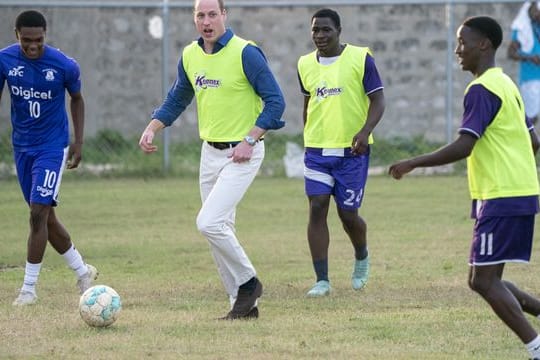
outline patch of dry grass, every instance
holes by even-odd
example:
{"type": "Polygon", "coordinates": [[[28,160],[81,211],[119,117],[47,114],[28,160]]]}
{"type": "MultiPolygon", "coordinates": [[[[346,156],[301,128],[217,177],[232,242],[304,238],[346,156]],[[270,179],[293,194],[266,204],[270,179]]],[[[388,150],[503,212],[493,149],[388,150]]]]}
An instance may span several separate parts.
{"type": "MultiPolygon", "coordinates": [[[[465,178],[459,177],[413,177],[396,182],[386,177],[371,177],[361,213],[368,222],[372,270],[369,285],[364,291],[354,292],[350,287],[352,249],[340,226],[334,208],[330,213],[330,277],[335,292],[325,299],[308,299],[304,296],[314,280],[305,233],[308,209],[301,180],[257,178],[237,212],[238,233],[266,288],[260,305],[261,317],[258,321],[223,322],[215,319],[228,311],[228,304],[205,240],[196,232],[195,219],[199,206],[197,180],[181,179],[64,181],[58,213],[87,261],[101,269],[99,281],[115,288],[123,299],[123,311],[115,324],[105,329],[94,329],[84,325],[77,312],[78,295],[74,276],[52,248],[48,248],[38,287],[39,304],[19,310],[11,306],[23,279],[28,213],[15,182],[0,182],[0,216],[4,222],[0,242],[0,358],[80,359],[91,357],[101,359],[238,359],[513,359],[526,358],[526,353],[519,341],[466,286],[467,262],[472,223],[468,218],[469,204],[465,178]]],[[[507,276],[533,292],[540,288],[538,251],[536,246],[531,266],[508,266],[507,276]]]]}

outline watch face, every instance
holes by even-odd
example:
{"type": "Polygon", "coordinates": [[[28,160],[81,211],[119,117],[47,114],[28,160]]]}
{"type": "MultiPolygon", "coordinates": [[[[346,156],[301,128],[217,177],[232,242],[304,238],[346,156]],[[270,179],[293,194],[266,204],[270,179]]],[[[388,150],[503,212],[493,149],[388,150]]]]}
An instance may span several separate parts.
{"type": "Polygon", "coordinates": [[[256,141],[253,137],[249,136],[247,136],[244,138],[247,143],[252,146],[255,145],[256,141]]]}

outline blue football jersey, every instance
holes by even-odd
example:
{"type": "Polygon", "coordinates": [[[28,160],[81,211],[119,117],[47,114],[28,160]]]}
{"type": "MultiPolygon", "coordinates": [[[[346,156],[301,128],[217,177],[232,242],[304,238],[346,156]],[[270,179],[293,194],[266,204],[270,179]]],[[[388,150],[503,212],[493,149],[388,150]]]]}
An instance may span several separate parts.
{"type": "Polygon", "coordinates": [[[63,148],[69,145],[69,126],[65,103],[66,90],[70,93],[79,93],[81,88],[80,70],[76,61],[55,48],[45,45],[43,55],[38,59],[29,59],[24,56],[18,43],[17,43],[0,50],[0,90],[4,88],[5,82],[11,97],[12,143],[15,151],[25,151],[63,148]]]}

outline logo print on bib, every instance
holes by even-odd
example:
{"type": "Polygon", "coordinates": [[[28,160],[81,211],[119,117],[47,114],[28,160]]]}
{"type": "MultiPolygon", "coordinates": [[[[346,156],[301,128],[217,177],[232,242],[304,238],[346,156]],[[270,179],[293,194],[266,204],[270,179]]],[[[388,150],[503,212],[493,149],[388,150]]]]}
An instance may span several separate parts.
{"type": "Polygon", "coordinates": [[[221,85],[221,80],[215,79],[208,79],[205,74],[197,74],[196,72],[195,76],[194,87],[196,91],[197,91],[209,88],[219,88],[221,85]]]}
{"type": "Polygon", "coordinates": [[[323,81],[316,89],[316,91],[315,95],[317,99],[318,103],[322,101],[326,98],[330,96],[336,96],[341,94],[345,90],[341,87],[329,88],[327,85],[327,83],[323,81]]]}

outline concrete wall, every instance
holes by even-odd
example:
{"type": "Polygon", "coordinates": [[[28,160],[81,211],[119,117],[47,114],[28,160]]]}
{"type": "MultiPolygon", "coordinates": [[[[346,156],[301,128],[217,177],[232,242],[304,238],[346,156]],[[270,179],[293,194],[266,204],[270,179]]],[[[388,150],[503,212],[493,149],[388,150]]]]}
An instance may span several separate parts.
{"type": "MultiPolygon", "coordinates": [[[[138,136],[148,121],[151,112],[162,101],[161,66],[161,41],[153,38],[148,31],[149,18],[162,13],[158,8],[77,8],[54,7],[41,9],[48,19],[47,41],[77,59],[83,71],[83,90],[87,107],[86,133],[90,136],[100,129],[110,128],[119,130],[127,136],[138,136]]],[[[447,40],[446,14],[444,5],[361,5],[357,6],[333,6],[342,16],[342,41],[371,47],[385,86],[387,110],[375,135],[384,137],[420,135],[432,140],[444,141],[447,129],[445,115],[447,40]]],[[[256,41],[266,54],[286,97],[287,107],[284,118],[289,122],[284,132],[301,133],[302,97],[299,92],[296,71],[296,61],[300,55],[312,51],[313,47],[310,37],[310,18],[316,7],[240,8],[229,8],[228,24],[240,36],[256,41]]],[[[473,15],[490,15],[499,20],[505,31],[505,38],[497,57],[498,64],[515,78],[517,73],[517,64],[505,59],[510,33],[510,25],[521,4],[516,2],[452,6],[457,27],[465,17],[473,15]]],[[[172,8],[170,12],[169,83],[175,81],[177,61],[182,48],[197,36],[193,26],[191,9],[172,8]]],[[[471,76],[461,71],[452,57],[454,129],[459,125],[462,108],[462,93],[471,76]]],[[[172,138],[182,140],[197,137],[195,107],[193,103],[173,126],[171,132],[172,138]]],[[[15,16],[23,9],[18,7],[0,7],[0,47],[6,46],[14,41],[13,27],[15,16]]],[[[5,90],[0,108],[0,132],[9,128],[7,91],[5,90]]]]}

